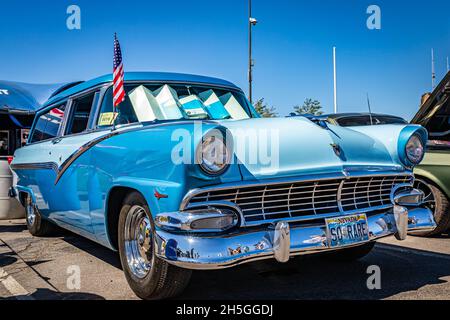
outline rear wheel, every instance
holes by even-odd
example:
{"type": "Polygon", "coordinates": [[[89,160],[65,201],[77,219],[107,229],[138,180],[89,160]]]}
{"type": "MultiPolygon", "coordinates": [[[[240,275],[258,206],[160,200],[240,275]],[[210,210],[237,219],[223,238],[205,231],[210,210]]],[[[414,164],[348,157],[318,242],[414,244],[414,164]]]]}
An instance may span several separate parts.
{"type": "Polygon", "coordinates": [[[122,267],[129,285],[136,295],[143,299],[153,300],[173,297],[181,293],[185,288],[189,282],[191,274],[191,270],[183,269],[171,265],[157,257],[154,252],[155,248],[154,243],[154,224],[148,207],[144,198],[138,192],[132,192],[125,199],[120,213],[118,229],[119,250],[122,267]]]}
{"type": "Polygon", "coordinates": [[[358,260],[364,257],[370,253],[374,247],[375,246],[375,242],[370,242],[360,246],[343,249],[333,252],[327,254],[327,257],[333,260],[338,261],[353,261],[358,260]]]}
{"type": "Polygon", "coordinates": [[[42,218],[41,214],[37,208],[32,202],[30,196],[26,200],[25,212],[26,214],[26,221],[27,227],[29,231],[33,236],[40,237],[48,236],[54,233],[56,226],[50,222],[42,218]]]}
{"type": "Polygon", "coordinates": [[[421,179],[416,179],[414,187],[424,192],[424,205],[432,211],[437,226],[434,230],[426,232],[418,233],[414,233],[415,235],[424,236],[431,236],[440,234],[444,232],[450,228],[450,207],[449,200],[438,187],[421,179]]]}

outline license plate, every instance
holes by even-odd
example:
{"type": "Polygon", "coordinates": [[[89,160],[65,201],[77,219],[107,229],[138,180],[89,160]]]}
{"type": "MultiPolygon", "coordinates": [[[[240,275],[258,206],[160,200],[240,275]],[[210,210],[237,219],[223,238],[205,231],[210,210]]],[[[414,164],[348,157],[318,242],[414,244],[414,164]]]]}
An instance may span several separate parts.
{"type": "Polygon", "coordinates": [[[365,214],[358,214],[356,215],[332,218],[326,219],[326,223],[328,243],[329,247],[341,247],[368,241],[369,239],[369,232],[368,227],[367,218],[365,214]]]}

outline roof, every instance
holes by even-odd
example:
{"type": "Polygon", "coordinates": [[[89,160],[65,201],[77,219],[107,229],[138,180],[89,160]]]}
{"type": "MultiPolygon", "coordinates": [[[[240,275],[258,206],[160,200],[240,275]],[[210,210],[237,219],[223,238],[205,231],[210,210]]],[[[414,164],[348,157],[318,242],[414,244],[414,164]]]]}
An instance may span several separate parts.
{"type": "MultiPolygon", "coordinates": [[[[435,89],[430,96],[426,101],[421,107],[411,122],[411,123],[424,125],[426,120],[426,118],[430,119],[429,114],[435,108],[442,98],[444,94],[448,94],[450,87],[450,71],[447,74],[435,89]]],[[[434,110],[434,114],[435,112],[438,110],[434,110]]]]}
{"type": "MultiPolygon", "coordinates": [[[[177,82],[182,82],[206,84],[230,87],[237,89],[240,89],[231,82],[217,78],[189,74],[162,72],[125,72],[124,77],[125,81],[157,81],[166,82],[170,81],[177,82]]],[[[109,83],[113,81],[113,74],[108,74],[73,86],[51,98],[45,105],[49,105],[66,98],[72,95],[105,83],[109,83]]]]}
{"type": "Polygon", "coordinates": [[[57,88],[61,87],[61,84],[33,84],[0,80],[0,112],[13,113],[22,113],[33,114],[38,110],[57,88]]]}

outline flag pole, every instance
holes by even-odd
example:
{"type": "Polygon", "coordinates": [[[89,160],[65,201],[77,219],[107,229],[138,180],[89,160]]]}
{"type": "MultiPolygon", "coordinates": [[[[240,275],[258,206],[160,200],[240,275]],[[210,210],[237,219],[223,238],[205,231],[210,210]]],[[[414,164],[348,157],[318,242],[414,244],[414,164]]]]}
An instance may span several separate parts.
{"type": "MultiPolygon", "coordinates": [[[[115,129],[115,116],[117,109],[117,108],[114,102],[114,97],[113,99],[113,107],[112,124],[112,131],[116,130],[115,129]]],[[[117,34],[115,31],[114,36],[114,44],[117,38],[117,34]]],[[[113,78],[113,82],[114,80],[114,70],[112,76],[113,78]]],[[[114,90],[112,94],[114,96],[114,90]]]]}
{"type": "Polygon", "coordinates": [[[333,71],[334,89],[334,112],[336,115],[338,111],[337,100],[337,80],[336,61],[336,48],[334,45],[333,50],[333,71]]]}

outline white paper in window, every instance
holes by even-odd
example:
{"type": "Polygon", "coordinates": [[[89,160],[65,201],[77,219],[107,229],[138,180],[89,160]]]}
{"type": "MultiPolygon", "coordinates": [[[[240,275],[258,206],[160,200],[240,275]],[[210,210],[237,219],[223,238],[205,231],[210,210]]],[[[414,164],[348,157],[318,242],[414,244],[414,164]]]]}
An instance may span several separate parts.
{"type": "Polygon", "coordinates": [[[245,110],[239,103],[232,93],[228,93],[220,97],[220,100],[223,104],[225,108],[232,118],[233,119],[237,120],[248,119],[249,117],[245,110]]]}
{"type": "Polygon", "coordinates": [[[209,113],[213,119],[226,119],[230,118],[230,115],[225,108],[219,98],[213,90],[209,90],[199,94],[199,97],[204,101],[204,105],[205,105],[209,113]]]}
{"type": "Polygon", "coordinates": [[[170,119],[179,119],[184,118],[178,105],[178,96],[175,90],[168,85],[164,85],[164,86],[154,92],[155,97],[160,107],[160,109],[165,119],[169,120],[170,119]]]}
{"type": "Polygon", "coordinates": [[[132,90],[129,94],[129,97],[139,122],[153,121],[157,119],[162,117],[159,106],[156,100],[151,91],[142,85],[132,90]]]}
{"type": "Polygon", "coordinates": [[[208,117],[208,115],[201,100],[195,95],[189,95],[189,96],[181,98],[179,101],[183,107],[183,108],[185,112],[189,118],[202,119],[204,119],[208,117]]]}

